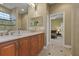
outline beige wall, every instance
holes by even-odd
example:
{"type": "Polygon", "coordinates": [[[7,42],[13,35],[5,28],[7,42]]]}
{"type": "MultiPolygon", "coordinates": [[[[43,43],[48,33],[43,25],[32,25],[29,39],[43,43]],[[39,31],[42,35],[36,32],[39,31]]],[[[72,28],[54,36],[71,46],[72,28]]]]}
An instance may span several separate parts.
{"type": "Polygon", "coordinates": [[[27,30],[28,25],[27,27],[28,23],[28,14],[25,14],[21,15],[21,27],[23,30],[27,30]]]}
{"type": "Polygon", "coordinates": [[[59,12],[63,12],[61,11],[65,12],[65,44],[71,45],[72,43],[72,55],[79,56],[79,4],[56,4],[58,5],[51,6],[50,11],[50,13],[59,12]]]}
{"type": "Polygon", "coordinates": [[[18,22],[19,28],[23,29],[22,28],[22,15],[20,13],[18,16],[18,22]]]}
{"type": "Polygon", "coordinates": [[[72,24],[72,45],[73,43],[72,48],[73,48],[72,51],[72,55],[79,56],[79,7],[76,6],[79,6],[79,5],[75,6],[78,7],[73,9],[73,13],[72,14],[73,18],[72,21],[73,19],[72,24]]]}
{"type": "Polygon", "coordinates": [[[72,4],[55,4],[51,6],[49,10],[50,14],[53,13],[60,12],[64,12],[65,20],[65,44],[67,45],[71,45],[71,15],[72,11],[70,11],[74,8],[72,8],[72,4]]]}

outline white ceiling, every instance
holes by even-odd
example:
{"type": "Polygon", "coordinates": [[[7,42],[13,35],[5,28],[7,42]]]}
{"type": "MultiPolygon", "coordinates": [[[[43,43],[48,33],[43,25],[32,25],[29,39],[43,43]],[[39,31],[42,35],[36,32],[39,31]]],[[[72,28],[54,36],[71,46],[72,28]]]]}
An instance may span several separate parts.
{"type": "Polygon", "coordinates": [[[10,9],[17,8],[18,8],[20,14],[27,13],[28,11],[28,4],[26,3],[6,3],[2,4],[2,5],[10,9]],[[24,11],[21,10],[24,9],[24,11]]]}

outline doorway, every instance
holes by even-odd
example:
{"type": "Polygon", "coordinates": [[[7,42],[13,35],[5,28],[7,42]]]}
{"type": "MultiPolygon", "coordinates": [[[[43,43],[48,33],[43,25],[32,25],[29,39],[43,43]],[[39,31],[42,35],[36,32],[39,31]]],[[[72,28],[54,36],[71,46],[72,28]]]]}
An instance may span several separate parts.
{"type": "Polygon", "coordinates": [[[55,13],[50,15],[50,43],[54,44],[52,45],[57,45],[64,46],[64,27],[65,29],[64,24],[64,13],[62,12],[60,13],[55,13]]]}
{"type": "Polygon", "coordinates": [[[71,56],[71,52],[70,49],[64,47],[64,41],[65,43],[64,35],[65,37],[64,33],[65,34],[64,28],[65,30],[65,20],[64,16],[65,16],[63,12],[60,12],[56,13],[50,14],[50,16],[47,20],[47,45],[45,49],[39,54],[41,55],[45,55],[43,56],[47,55],[48,57],[48,55],[55,56],[71,56]],[[52,25],[52,23],[53,23],[53,24],[52,25]],[[55,25],[55,26],[54,27],[54,25],[55,25]]]}
{"type": "MultiPolygon", "coordinates": [[[[50,31],[50,43],[49,44],[50,48],[51,48],[55,51],[53,51],[55,55],[66,55],[65,51],[66,51],[64,47],[64,41],[65,43],[64,35],[65,37],[64,33],[65,34],[64,28],[65,30],[65,20],[64,16],[65,16],[63,12],[57,12],[59,13],[54,13],[50,15],[50,29],[49,27],[50,31]]],[[[67,53],[67,55],[68,55],[68,54],[67,53]]]]}

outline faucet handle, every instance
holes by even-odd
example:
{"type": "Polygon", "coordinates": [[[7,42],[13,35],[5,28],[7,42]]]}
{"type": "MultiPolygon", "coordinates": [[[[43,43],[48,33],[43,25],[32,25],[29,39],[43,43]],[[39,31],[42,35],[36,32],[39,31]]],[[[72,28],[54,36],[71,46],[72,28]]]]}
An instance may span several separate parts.
{"type": "Polygon", "coordinates": [[[0,36],[3,36],[3,33],[0,33],[0,36]]]}

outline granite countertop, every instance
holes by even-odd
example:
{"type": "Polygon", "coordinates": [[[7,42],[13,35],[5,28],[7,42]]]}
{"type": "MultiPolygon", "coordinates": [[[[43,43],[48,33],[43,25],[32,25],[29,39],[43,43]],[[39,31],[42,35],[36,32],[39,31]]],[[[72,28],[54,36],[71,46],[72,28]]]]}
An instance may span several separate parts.
{"type": "Polygon", "coordinates": [[[40,32],[24,32],[20,34],[10,35],[8,35],[0,36],[0,43],[9,41],[13,40],[17,40],[17,39],[30,36],[42,33],[45,33],[42,31],[38,31],[40,32]]]}

